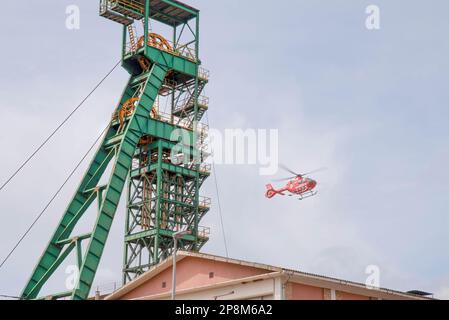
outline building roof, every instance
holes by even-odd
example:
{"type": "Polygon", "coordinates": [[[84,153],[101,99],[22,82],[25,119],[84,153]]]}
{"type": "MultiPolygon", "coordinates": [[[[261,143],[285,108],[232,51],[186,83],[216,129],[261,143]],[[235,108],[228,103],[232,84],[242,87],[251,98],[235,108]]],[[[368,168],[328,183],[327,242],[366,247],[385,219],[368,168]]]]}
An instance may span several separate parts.
{"type": "Polygon", "coordinates": [[[408,293],[420,296],[433,296],[433,294],[431,293],[420,290],[411,290],[406,292],[408,293]]]}
{"type": "MultiPolygon", "coordinates": [[[[325,288],[330,287],[343,291],[349,287],[353,291],[362,294],[374,294],[380,296],[393,296],[399,299],[430,299],[421,295],[410,292],[405,292],[383,288],[379,288],[374,290],[370,289],[364,284],[310,273],[264,264],[235,259],[227,258],[209,254],[178,251],[177,258],[178,262],[188,257],[203,259],[261,269],[269,271],[268,273],[252,277],[253,279],[275,277],[282,275],[288,277],[289,281],[296,281],[304,284],[321,286],[325,288]]],[[[113,300],[118,299],[130,292],[163,271],[172,266],[172,257],[169,257],[139,277],[127,284],[110,295],[106,297],[106,300],[113,300]]],[[[228,286],[232,282],[246,280],[252,280],[251,279],[240,279],[227,282],[228,286]]]]}

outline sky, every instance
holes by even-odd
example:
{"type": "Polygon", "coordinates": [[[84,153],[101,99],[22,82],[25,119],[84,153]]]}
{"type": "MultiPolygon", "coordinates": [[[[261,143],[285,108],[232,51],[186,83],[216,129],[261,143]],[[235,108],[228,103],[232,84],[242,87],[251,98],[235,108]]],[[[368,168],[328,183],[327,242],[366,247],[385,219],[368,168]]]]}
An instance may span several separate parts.
{"type": "MultiPolygon", "coordinates": [[[[449,143],[449,93],[447,86],[449,75],[448,2],[443,0],[426,1],[346,0],[222,1],[188,0],[189,4],[201,9],[201,60],[212,76],[205,93],[211,100],[208,115],[211,127],[218,129],[279,129],[279,161],[302,173],[324,166],[328,169],[313,176],[319,183],[317,196],[304,201],[283,197],[268,200],[264,197],[265,185],[274,177],[260,176],[258,165],[216,165],[216,177],[219,187],[225,233],[230,257],[290,268],[365,283],[367,266],[379,266],[380,286],[400,290],[419,289],[434,293],[436,298],[449,299],[448,213],[449,143]],[[380,10],[380,30],[368,30],[365,25],[368,5],[377,5],[380,10]]],[[[88,0],[41,1],[3,3],[0,33],[3,43],[0,58],[1,159],[0,182],[5,181],[18,166],[112,67],[120,57],[122,29],[119,25],[98,16],[98,2],[88,0]],[[68,30],[65,25],[67,5],[79,5],[81,15],[80,30],[68,30]]],[[[0,194],[0,259],[6,255],[106,125],[127,81],[127,72],[119,68],[75,115],[67,125],[0,194]]],[[[85,163],[0,272],[0,294],[19,295],[86,168],[85,163]]],[[[94,285],[105,289],[121,279],[123,245],[124,207],[121,202],[94,285]]],[[[203,252],[226,255],[214,181],[211,177],[201,193],[213,198],[213,207],[201,224],[212,226],[212,237],[203,252]]],[[[65,277],[63,269],[43,292],[50,292],[60,288],[65,277]]]]}

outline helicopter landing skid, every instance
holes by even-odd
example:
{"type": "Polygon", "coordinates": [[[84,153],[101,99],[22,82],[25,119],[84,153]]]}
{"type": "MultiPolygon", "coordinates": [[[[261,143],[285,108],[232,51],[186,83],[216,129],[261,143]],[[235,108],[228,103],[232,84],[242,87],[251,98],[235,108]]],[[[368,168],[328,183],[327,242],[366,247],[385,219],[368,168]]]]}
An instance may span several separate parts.
{"type": "Polygon", "coordinates": [[[308,192],[307,192],[303,194],[299,195],[298,201],[299,199],[300,201],[314,196],[319,192],[315,191],[310,191],[308,192]]]}

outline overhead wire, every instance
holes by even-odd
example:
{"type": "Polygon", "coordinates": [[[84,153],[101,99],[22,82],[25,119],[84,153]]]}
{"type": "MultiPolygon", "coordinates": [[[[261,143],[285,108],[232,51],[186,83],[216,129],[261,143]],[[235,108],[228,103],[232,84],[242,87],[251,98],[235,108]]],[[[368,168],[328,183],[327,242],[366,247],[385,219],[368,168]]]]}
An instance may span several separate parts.
{"type": "Polygon", "coordinates": [[[32,223],[26,230],[3,260],[0,265],[0,269],[2,268],[26,237],[41,218],[68,182],[90,153],[94,148],[108,128],[109,124],[101,133],[81,159],[74,168],[69,174],[63,183],[54,194],[44,207],[43,209],[37,216],[32,223]]]}
{"type": "Polygon", "coordinates": [[[119,60],[114,66],[95,86],[89,93],[67,116],[52,132],[26,159],[14,172],[0,187],[0,191],[2,191],[19,173],[41,150],[72,117],[83,105],[92,95],[103,83],[113,72],[120,64],[122,60],[119,60]]]}
{"type": "MultiPolygon", "coordinates": [[[[88,94],[69,114],[56,128],[33,152],[18,168],[0,187],[1,192],[20,172],[60,130],[83,105],[120,64],[121,60],[119,60],[114,66],[95,86],[88,94]]],[[[27,229],[1,263],[0,268],[1,269],[37,223],[42,217],[49,207],[57,197],[68,182],[101,138],[107,129],[106,127],[92,145],[68,176],[62,184],[37,216],[31,225],[27,229]]],[[[227,242],[220,196],[219,185],[214,161],[212,159],[212,166],[218,205],[221,229],[222,232],[226,256],[229,257],[228,245],[227,242]]],[[[206,111],[206,118],[209,127],[209,118],[206,111]]],[[[8,296],[11,298],[19,298],[17,297],[8,296]]]]}
{"type": "MultiPolygon", "coordinates": [[[[225,229],[223,216],[221,203],[219,187],[218,178],[216,173],[216,169],[215,164],[213,157],[212,158],[212,164],[213,176],[215,184],[215,187],[217,199],[218,208],[220,221],[221,229],[223,237],[224,245],[225,249],[226,257],[229,258],[229,254],[227,241],[225,229]]],[[[205,114],[208,127],[210,127],[209,117],[208,116],[208,112],[205,113],[205,114]]]]}
{"type": "Polygon", "coordinates": [[[13,299],[21,299],[21,297],[14,296],[10,295],[2,295],[4,294],[0,295],[0,298],[13,299]]]}

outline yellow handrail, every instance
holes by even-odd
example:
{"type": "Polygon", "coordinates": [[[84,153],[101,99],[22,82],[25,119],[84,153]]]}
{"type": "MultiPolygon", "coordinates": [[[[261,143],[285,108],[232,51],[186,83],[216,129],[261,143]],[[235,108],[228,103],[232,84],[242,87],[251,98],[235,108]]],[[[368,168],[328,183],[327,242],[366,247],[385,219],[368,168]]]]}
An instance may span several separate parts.
{"type": "Polygon", "coordinates": [[[142,14],[144,14],[145,10],[143,5],[139,2],[132,0],[113,0],[113,2],[119,5],[126,6],[142,14]]]}

